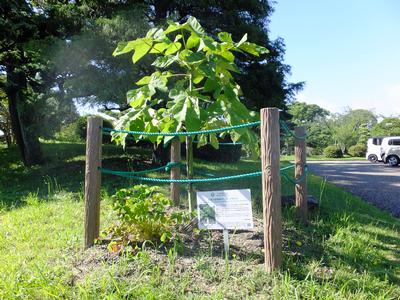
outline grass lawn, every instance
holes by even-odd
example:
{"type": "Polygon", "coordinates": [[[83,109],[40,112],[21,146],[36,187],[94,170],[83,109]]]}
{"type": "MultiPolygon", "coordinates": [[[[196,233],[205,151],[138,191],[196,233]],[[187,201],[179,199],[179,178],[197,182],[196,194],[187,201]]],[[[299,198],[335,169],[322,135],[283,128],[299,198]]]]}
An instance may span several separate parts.
{"type": "MultiPolygon", "coordinates": [[[[109,254],[100,246],[83,252],[83,210],[84,144],[48,143],[43,145],[48,162],[41,167],[24,168],[19,161],[17,148],[0,150],[0,299],[181,299],[186,298],[211,299],[400,299],[400,221],[377,209],[358,198],[310,174],[308,178],[310,193],[320,199],[320,208],[311,214],[309,227],[295,223],[293,208],[284,208],[284,258],[282,270],[270,276],[264,272],[260,253],[243,253],[234,248],[232,257],[228,262],[217,249],[221,242],[220,237],[206,233],[201,236],[206,246],[194,251],[191,256],[186,256],[178,250],[167,253],[149,246],[144,248],[136,255],[117,256],[109,254]]],[[[103,166],[116,169],[148,169],[149,150],[132,149],[125,152],[113,146],[104,146],[103,151],[103,166]]],[[[113,214],[109,207],[109,196],[117,188],[134,184],[131,180],[111,176],[103,176],[102,192],[101,225],[103,229],[114,222],[113,214]]],[[[209,163],[196,160],[196,169],[208,173],[231,175],[260,169],[259,161],[243,160],[235,164],[209,163]]],[[[214,189],[251,188],[256,219],[260,218],[261,187],[259,179],[252,179],[197,185],[200,190],[214,189]]],[[[292,194],[293,186],[282,180],[283,194],[292,194]]]]}
{"type": "MultiPolygon", "coordinates": [[[[313,155],[307,157],[307,160],[316,161],[360,161],[366,161],[366,158],[364,157],[354,157],[347,155],[346,155],[342,158],[329,158],[323,155],[313,155]]],[[[284,160],[294,161],[294,155],[283,155],[282,158],[284,160]]]]}

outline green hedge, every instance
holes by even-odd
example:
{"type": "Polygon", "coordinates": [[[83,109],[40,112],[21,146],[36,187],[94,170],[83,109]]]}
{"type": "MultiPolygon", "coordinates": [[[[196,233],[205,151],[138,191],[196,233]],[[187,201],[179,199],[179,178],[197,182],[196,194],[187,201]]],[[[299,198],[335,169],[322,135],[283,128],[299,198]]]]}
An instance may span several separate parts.
{"type": "Polygon", "coordinates": [[[348,152],[351,156],[356,157],[364,157],[367,151],[367,149],[366,145],[362,144],[356,144],[356,145],[349,147],[348,152]]]}
{"type": "Polygon", "coordinates": [[[341,149],[334,145],[329,145],[331,146],[327,146],[324,150],[324,155],[328,158],[341,158],[343,157],[343,153],[342,153],[341,149]]]}

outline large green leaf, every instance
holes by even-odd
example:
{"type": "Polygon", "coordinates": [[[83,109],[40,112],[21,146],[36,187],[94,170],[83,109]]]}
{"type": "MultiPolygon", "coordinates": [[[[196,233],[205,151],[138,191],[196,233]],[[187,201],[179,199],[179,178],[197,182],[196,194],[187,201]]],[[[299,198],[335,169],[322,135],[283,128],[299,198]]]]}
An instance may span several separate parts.
{"type": "Polygon", "coordinates": [[[199,42],[200,42],[200,38],[196,35],[192,33],[188,39],[186,43],[186,48],[189,49],[193,48],[197,46],[198,46],[199,42]]]}
{"type": "Polygon", "coordinates": [[[168,44],[164,42],[160,42],[162,43],[157,43],[153,45],[152,50],[151,48],[150,53],[157,54],[162,54],[167,47],[168,49],[169,44],[168,44]]]}
{"type": "Polygon", "coordinates": [[[227,60],[227,61],[232,62],[234,61],[234,56],[231,51],[225,50],[227,51],[222,51],[218,53],[221,56],[227,60]]]}
{"type": "Polygon", "coordinates": [[[186,108],[185,125],[187,131],[196,131],[200,129],[201,125],[199,110],[194,107],[199,103],[195,103],[195,99],[192,99],[188,97],[185,101],[186,108]]]}
{"type": "Polygon", "coordinates": [[[226,32],[222,32],[218,33],[218,35],[219,39],[223,42],[229,43],[233,43],[231,34],[226,32]]]}
{"type": "Polygon", "coordinates": [[[240,41],[236,44],[236,47],[240,47],[243,43],[247,41],[247,33],[245,34],[244,35],[240,41]]]}
{"type": "Polygon", "coordinates": [[[142,77],[139,81],[136,82],[137,85],[145,85],[149,83],[151,79],[151,76],[146,76],[142,77]]]}
{"type": "Polygon", "coordinates": [[[137,41],[139,40],[133,40],[135,41],[125,42],[120,42],[115,50],[114,49],[113,56],[117,56],[123,54],[133,51],[139,42],[137,41]]]}
{"type": "Polygon", "coordinates": [[[244,42],[239,46],[239,50],[240,49],[255,56],[259,56],[261,54],[268,53],[268,50],[264,47],[262,47],[256,44],[248,42],[244,42]]]}
{"type": "Polygon", "coordinates": [[[152,64],[153,66],[161,68],[166,68],[176,61],[176,57],[174,56],[159,56],[152,64]]]}
{"type": "Polygon", "coordinates": [[[183,28],[183,25],[180,24],[175,22],[169,22],[169,26],[167,28],[164,32],[166,34],[168,34],[181,29],[183,28]]]}
{"type": "Polygon", "coordinates": [[[180,42],[176,42],[171,44],[166,48],[165,55],[175,54],[173,53],[175,53],[181,49],[182,45],[180,42]]]}
{"type": "Polygon", "coordinates": [[[202,52],[194,52],[192,53],[186,57],[186,61],[190,63],[197,63],[206,59],[206,57],[204,53],[202,52]]]}
{"type": "Polygon", "coordinates": [[[186,23],[188,24],[195,33],[201,36],[205,34],[205,32],[201,25],[200,24],[197,20],[197,19],[191,16],[189,18],[186,23]]]}
{"type": "Polygon", "coordinates": [[[216,135],[214,134],[210,134],[210,142],[211,146],[215,148],[215,149],[219,149],[219,142],[216,135]]]}
{"type": "Polygon", "coordinates": [[[132,58],[133,62],[135,63],[138,61],[151,49],[152,45],[152,39],[150,38],[146,38],[138,40],[139,41],[135,47],[135,52],[132,58]]]}

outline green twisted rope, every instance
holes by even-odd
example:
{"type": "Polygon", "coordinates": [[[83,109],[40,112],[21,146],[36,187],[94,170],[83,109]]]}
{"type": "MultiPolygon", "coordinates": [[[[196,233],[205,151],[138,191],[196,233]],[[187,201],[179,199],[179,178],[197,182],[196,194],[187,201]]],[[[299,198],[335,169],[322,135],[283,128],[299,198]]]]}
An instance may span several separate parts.
{"type": "MultiPolygon", "coordinates": [[[[242,145],[242,143],[238,142],[237,143],[233,142],[221,142],[217,144],[220,145],[226,145],[230,146],[231,145],[233,146],[238,145],[242,145]]],[[[201,141],[193,141],[193,143],[197,143],[196,144],[200,142],[201,141]]]]}
{"type": "MultiPolygon", "coordinates": [[[[140,171],[117,171],[107,170],[113,172],[112,174],[119,176],[130,175],[138,175],[150,173],[160,171],[170,171],[171,168],[183,165],[179,162],[170,162],[166,164],[166,165],[151,169],[140,171]]],[[[98,169],[102,172],[108,169],[106,169],[99,167],[98,169]]]]}
{"type": "Polygon", "coordinates": [[[133,175],[128,172],[122,172],[110,170],[109,169],[99,168],[102,173],[115,175],[132,179],[135,179],[149,182],[164,183],[202,183],[211,182],[224,181],[243,178],[248,177],[253,177],[260,176],[262,172],[257,172],[227,176],[210,178],[180,179],[164,179],[158,178],[142,177],[133,175]]]}
{"type": "MultiPolygon", "coordinates": [[[[297,179],[293,179],[289,177],[289,175],[283,172],[281,172],[282,176],[291,183],[295,185],[299,184],[305,181],[307,177],[308,170],[308,166],[306,164],[305,166],[304,173],[298,178],[297,179]]],[[[293,166],[294,168],[294,165],[293,166]]]]}
{"type": "Polygon", "coordinates": [[[106,132],[110,132],[125,133],[135,135],[160,136],[189,136],[201,134],[205,134],[218,133],[231,130],[248,127],[260,125],[260,121],[257,121],[253,122],[226,127],[208,130],[199,131],[179,132],[147,132],[135,131],[121,130],[109,128],[106,128],[102,127],[102,131],[106,132]]]}
{"type": "MultiPolygon", "coordinates": [[[[158,170],[166,169],[166,166],[157,168],[149,170],[136,172],[116,171],[99,167],[98,169],[103,173],[108,174],[119,176],[127,178],[134,179],[151,182],[162,183],[204,183],[211,182],[224,181],[244,178],[249,177],[255,177],[263,175],[261,171],[241,174],[235,175],[218,177],[206,178],[182,179],[169,179],[155,178],[135,176],[142,173],[147,172],[158,170]]],[[[281,174],[285,176],[286,174],[282,172],[295,166],[293,165],[289,165],[280,169],[281,174]]],[[[179,162],[175,163],[171,163],[167,164],[170,168],[178,165],[180,166],[184,165],[179,162]]],[[[214,176],[216,175],[202,173],[206,176],[214,176]]]]}
{"type": "Polygon", "coordinates": [[[302,136],[298,136],[291,130],[290,129],[286,123],[286,122],[280,119],[279,121],[281,126],[287,134],[288,135],[289,135],[297,139],[304,140],[306,139],[307,135],[308,134],[306,134],[302,136]]]}

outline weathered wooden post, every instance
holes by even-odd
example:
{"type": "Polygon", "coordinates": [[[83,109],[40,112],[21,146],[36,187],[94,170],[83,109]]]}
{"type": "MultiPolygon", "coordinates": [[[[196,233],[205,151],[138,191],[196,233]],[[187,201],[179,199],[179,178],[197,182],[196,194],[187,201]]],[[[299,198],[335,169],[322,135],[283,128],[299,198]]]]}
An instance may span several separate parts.
{"type": "MultiPolygon", "coordinates": [[[[192,180],[193,176],[193,139],[191,136],[187,136],[186,139],[186,159],[187,167],[186,165],[187,171],[187,178],[192,180]]],[[[188,187],[188,197],[189,211],[192,212],[196,207],[196,199],[194,193],[193,184],[189,182],[188,187]]]]}
{"type": "Polygon", "coordinates": [[[296,180],[301,180],[301,182],[297,183],[295,187],[295,197],[296,213],[298,218],[302,223],[306,223],[307,221],[308,208],[307,205],[307,179],[305,167],[306,167],[306,141],[305,139],[306,135],[306,131],[304,127],[295,127],[295,136],[300,138],[295,138],[295,176],[296,180]]]}
{"type": "MultiPolygon", "coordinates": [[[[171,142],[171,156],[170,160],[172,163],[181,161],[181,144],[179,138],[174,138],[171,142]]],[[[173,201],[175,206],[178,206],[180,203],[180,188],[179,183],[171,183],[171,198],[173,201]]],[[[178,165],[173,167],[172,167],[170,171],[170,179],[180,179],[180,166],[178,165]]]]}
{"type": "Polygon", "coordinates": [[[101,167],[101,156],[102,134],[101,128],[103,120],[99,117],[89,117],[87,121],[87,130],[86,153],[85,178],[85,249],[93,246],[95,239],[99,237],[100,217],[100,198],[101,178],[101,174],[98,168],[101,167]]]}
{"type": "Polygon", "coordinates": [[[261,111],[261,151],[262,173],[263,207],[264,234],[265,267],[267,272],[271,272],[277,269],[281,266],[282,256],[282,224],[281,201],[280,161],[280,137],[279,110],[276,108],[263,108],[261,111]]]}

